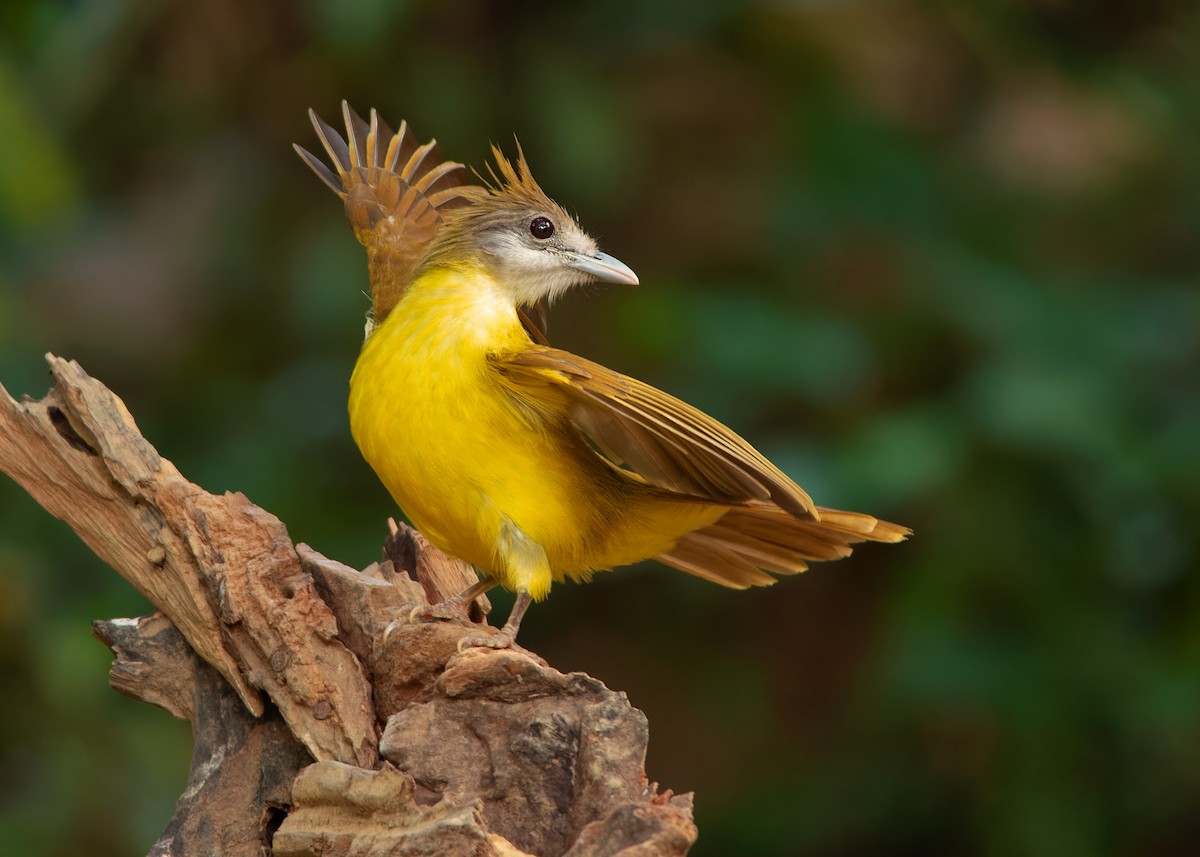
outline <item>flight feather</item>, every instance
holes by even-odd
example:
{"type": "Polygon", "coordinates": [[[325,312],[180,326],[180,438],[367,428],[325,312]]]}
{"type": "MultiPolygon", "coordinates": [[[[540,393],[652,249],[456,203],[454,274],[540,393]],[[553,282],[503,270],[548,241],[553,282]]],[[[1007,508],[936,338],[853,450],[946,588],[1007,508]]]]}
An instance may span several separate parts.
{"type": "Polygon", "coordinates": [[[819,513],[808,494],[733,431],[692,406],[649,385],[572,354],[553,348],[534,346],[511,355],[496,355],[492,364],[508,384],[534,402],[566,401],[566,411],[575,429],[616,468],[676,498],[726,505],[739,505],[755,501],[772,503],[803,519],[818,519],[819,513]]]}

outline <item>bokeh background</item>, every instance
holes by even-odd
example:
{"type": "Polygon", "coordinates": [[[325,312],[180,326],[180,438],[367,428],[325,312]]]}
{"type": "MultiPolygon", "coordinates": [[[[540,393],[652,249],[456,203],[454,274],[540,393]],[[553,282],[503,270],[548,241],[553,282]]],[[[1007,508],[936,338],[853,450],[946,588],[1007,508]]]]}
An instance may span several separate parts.
{"type": "MultiPolygon", "coordinates": [[[[72,357],[123,396],[149,438],[191,478],[212,491],[239,490],[283,518],[294,537],[359,568],[376,559],[391,503],[351,445],[343,405],[367,306],[364,261],[335,201],[290,151],[292,141],[313,144],[306,107],[334,119],[341,97],[439,139],[446,154],[481,167],[489,143],[520,137],[541,184],[643,278],[640,289],[588,289],[555,309],[552,339],[695,402],[743,432],[827,505],[867,510],[914,526],[917,536],[760,591],[736,593],[650,566],[561,587],[528,617],[522,639],[560,668],[585,670],[627,693],[651,720],[648,774],[669,789],[697,791],[698,855],[1192,855],[1200,852],[1200,601],[1196,520],[1200,517],[1200,155],[1200,7],[1170,0],[981,0],[977,2],[626,0],[556,3],[228,0],[7,0],[0,10],[0,378],[14,396],[46,392],[45,351],[72,357]]],[[[89,620],[146,613],[148,604],[7,480],[0,481],[0,855],[143,854],[166,822],[185,780],[191,741],[187,725],[108,689],[106,649],[90,637],[89,620]]]]}

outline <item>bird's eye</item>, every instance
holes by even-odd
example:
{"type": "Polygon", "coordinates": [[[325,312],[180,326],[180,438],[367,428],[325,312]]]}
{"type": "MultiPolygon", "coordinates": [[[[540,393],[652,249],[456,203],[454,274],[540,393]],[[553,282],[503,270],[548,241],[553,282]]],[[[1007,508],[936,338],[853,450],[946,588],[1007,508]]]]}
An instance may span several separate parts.
{"type": "Polygon", "coordinates": [[[548,218],[540,216],[533,219],[530,224],[530,232],[532,236],[540,240],[544,240],[553,236],[555,232],[555,226],[548,218]]]}

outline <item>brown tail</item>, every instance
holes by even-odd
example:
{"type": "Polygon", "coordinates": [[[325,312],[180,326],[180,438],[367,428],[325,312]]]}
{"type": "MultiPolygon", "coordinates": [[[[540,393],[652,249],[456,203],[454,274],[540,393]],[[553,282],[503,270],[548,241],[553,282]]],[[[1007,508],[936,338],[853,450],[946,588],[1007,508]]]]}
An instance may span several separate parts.
{"type": "Polygon", "coordinates": [[[743,589],[753,585],[768,585],[775,582],[774,574],[793,574],[807,570],[809,562],[840,559],[852,553],[851,545],[865,541],[892,543],[903,541],[911,534],[911,529],[859,513],[819,508],[820,520],[802,520],[775,506],[754,505],[732,508],[714,524],[680,538],[673,549],[656,557],[662,563],[727,587],[743,589]]]}
{"type": "Polygon", "coordinates": [[[381,322],[410,281],[424,248],[445,220],[443,212],[463,202],[472,188],[466,182],[467,173],[463,164],[442,160],[434,140],[420,146],[405,121],[394,134],[372,108],[368,124],[343,101],[342,110],[347,139],[309,110],[310,119],[333,166],[332,170],[319,158],[296,144],[295,150],[322,181],[344,200],[347,217],[359,241],[367,248],[375,324],[381,322]]]}

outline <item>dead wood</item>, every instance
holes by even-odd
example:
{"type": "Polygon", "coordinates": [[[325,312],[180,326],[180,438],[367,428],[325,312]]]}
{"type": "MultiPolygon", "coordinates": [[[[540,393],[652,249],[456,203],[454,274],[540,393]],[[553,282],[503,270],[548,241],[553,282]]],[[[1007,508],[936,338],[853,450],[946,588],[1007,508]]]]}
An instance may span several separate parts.
{"type": "Polygon", "coordinates": [[[294,733],[317,759],[335,759],[370,767],[376,760],[376,730],[369,689],[358,660],[338,639],[333,613],[316,593],[281,522],[239,494],[212,495],[187,480],[144,439],[122,401],[73,362],[47,356],[57,386],[43,400],[17,403],[0,388],[0,467],[57,518],[68,524],[97,555],[138,589],[176,625],[190,645],[232,685],[251,712],[259,716],[266,710],[259,691],[267,693],[294,733]]]}
{"type": "Polygon", "coordinates": [[[274,839],[275,857],[299,857],[316,854],[337,857],[352,855],[414,854],[455,857],[495,857],[483,819],[481,802],[476,800],[455,805],[445,802],[433,807],[419,807],[413,800],[413,780],[389,764],[376,772],[334,762],[314,764],[301,773],[293,787],[294,809],[274,839]]]}
{"type": "Polygon", "coordinates": [[[664,857],[686,854],[696,835],[689,796],[660,795],[643,774],[648,725],[626,699],[585,674],[561,674],[520,651],[457,650],[462,637],[484,633],[485,597],[438,621],[414,621],[414,611],[462,591],[477,579],[470,567],[441,553],[410,528],[392,523],[382,561],[361,572],[290,541],[283,523],[239,494],[212,495],[188,481],[143,438],[121,400],[72,362],[48,356],[56,387],[41,401],[16,402],[0,388],[0,468],[71,528],[103,559],[162,610],[147,618],[95,623],[95,633],[115,651],[110,679],[115,689],[192,721],[195,742],[190,781],[152,855],[410,855],[664,857]]]}
{"type": "Polygon", "coordinates": [[[192,724],[194,744],[187,786],[166,829],[149,852],[152,857],[191,857],[195,855],[269,855],[271,838],[290,805],[293,779],[312,759],[272,707],[261,719],[251,714],[227,682],[211,666],[200,659],[172,623],[159,612],[136,620],[95,621],[92,628],[97,637],[114,651],[109,683],[122,694],[157,705],[192,724]]]}

